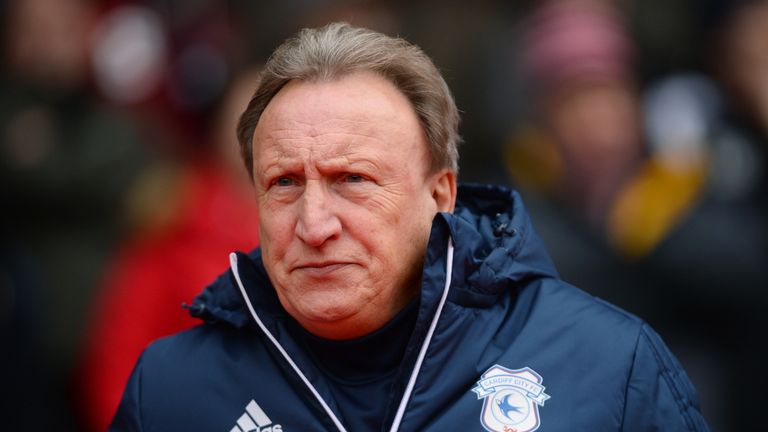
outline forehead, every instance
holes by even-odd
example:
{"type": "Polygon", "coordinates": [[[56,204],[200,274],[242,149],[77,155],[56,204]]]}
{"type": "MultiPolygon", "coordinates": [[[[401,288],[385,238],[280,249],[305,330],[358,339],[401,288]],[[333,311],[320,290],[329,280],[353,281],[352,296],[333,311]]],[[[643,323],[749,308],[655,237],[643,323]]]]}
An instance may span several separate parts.
{"type": "Polygon", "coordinates": [[[373,73],[363,72],[349,75],[333,81],[311,82],[296,80],[290,82],[276,94],[264,111],[254,132],[254,158],[267,157],[276,151],[282,154],[291,153],[310,147],[314,150],[335,147],[340,147],[361,152],[365,147],[378,143],[382,150],[413,152],[415,146],[420,146],[423,152],[427,150],[426,138],[417,116],[409,100],[389,81],[373,73]]]}

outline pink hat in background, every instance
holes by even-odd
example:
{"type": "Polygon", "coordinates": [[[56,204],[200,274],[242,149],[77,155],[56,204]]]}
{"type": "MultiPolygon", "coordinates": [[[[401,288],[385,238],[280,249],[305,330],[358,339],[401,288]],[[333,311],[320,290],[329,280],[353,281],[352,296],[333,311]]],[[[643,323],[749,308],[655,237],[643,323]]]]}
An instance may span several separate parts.
{"type": "Polygon", "coordinates": [[[528,18],[524,25],[524,49],[523,60],[530,73],[540,86],[548,88],[585,81],[598,81],[607,79],[626,78],[629,74],[629,69],[633,54],[632,44],[626,32],[621,14],[612,4],[604,0],[553,0],[543,4],[528,18]]]}

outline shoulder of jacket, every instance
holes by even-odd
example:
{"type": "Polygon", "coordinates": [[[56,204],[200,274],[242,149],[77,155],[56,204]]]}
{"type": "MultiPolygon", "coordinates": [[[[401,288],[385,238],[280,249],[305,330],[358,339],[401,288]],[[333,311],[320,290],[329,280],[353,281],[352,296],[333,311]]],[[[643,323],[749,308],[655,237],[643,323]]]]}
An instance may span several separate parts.
{"type": "Polygon", "coordinates": [[[639,430],[647,430],[651,425],[666,424],[668,429],[693,432],[708,431],[708,426],[701,412],[699,400],[695,388],[679,362],[659,336],[649,325],[643,323],[637,343],[631,371],[627,383],[625,399],[625,410],[622,430],[630,431],[639,430]]]}
{"type": "Polygon", "coordinates": [[[545,279],[539,289],[537,301],[542,309],[549,310],[548,314],[568,321],[572,324],[607,326],[606,330],[613,328],[618,331],[630,331],[637,336],[645,324],[643,320],[619,307],[592,295],[559,279],[545,279]]]}
{"type": "Polygon", "coordinates": [[[243,350],[248,346],[258,345],[258,337],[252,332],[230,326],[225,323],[204,323],[186,330],[167,336],[158,339],[149,344],[142,355],[142,361],[145,367],[173,367],[179,364],[188,364],[192,362],[204,362],[211,357],[222,353],[243,350]]]}

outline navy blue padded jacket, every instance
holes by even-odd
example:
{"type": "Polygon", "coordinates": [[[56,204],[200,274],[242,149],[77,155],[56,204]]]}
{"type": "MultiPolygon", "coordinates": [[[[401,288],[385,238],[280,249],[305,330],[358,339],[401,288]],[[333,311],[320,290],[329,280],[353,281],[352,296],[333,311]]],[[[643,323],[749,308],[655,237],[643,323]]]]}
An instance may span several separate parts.
{"type": "MultiPolygon", "coordinates": [[[[679,364],[654,331],[645,322],[560,280],[515,191],[487,186],[461,186],[454,214],[439,214],[434,221],[425,258],[418,318],[388,400],[383,430],[402,431],[707,431],[693,387],[679,364]]],[[[263,432],[347,430],[326,379],[287,331],[285,314],[265,272],[258,249],[249,254],[231,254],[231,271],[217,279],[196,298],[191,311],[204,320],[204,324],[151,344],[137,362],[110,431],[198,431],[263,432]]]]}

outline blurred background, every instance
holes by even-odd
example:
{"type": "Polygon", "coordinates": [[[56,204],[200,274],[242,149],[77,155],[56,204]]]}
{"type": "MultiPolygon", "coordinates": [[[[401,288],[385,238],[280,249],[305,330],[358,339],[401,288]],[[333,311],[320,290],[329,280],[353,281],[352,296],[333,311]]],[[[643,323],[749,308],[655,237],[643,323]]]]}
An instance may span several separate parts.
{"type": "Polygon", "coordinates": [[[762,431],[768,357],[768,159],[768,0],[731,0],[374,1],[120,0],[1,0],[0,79],[0,374],[6,396],[1,410],[5,430],[102,431],[110,419],[136,358],[148,341],[194,324],[180,305],[191,300],[215,275],[227,269],[227,252],[257,245],[256,214],[237,152],[234,126],[252,91],[259,66],[281,41],[300,28],[342,20],[406,38],[422,47],[442,70],[462,113],[461,181],[505,184],[519,189],[564,279],[647,320],[661,333],[698,388],[704,414],[714,430],[762,431]]]}

